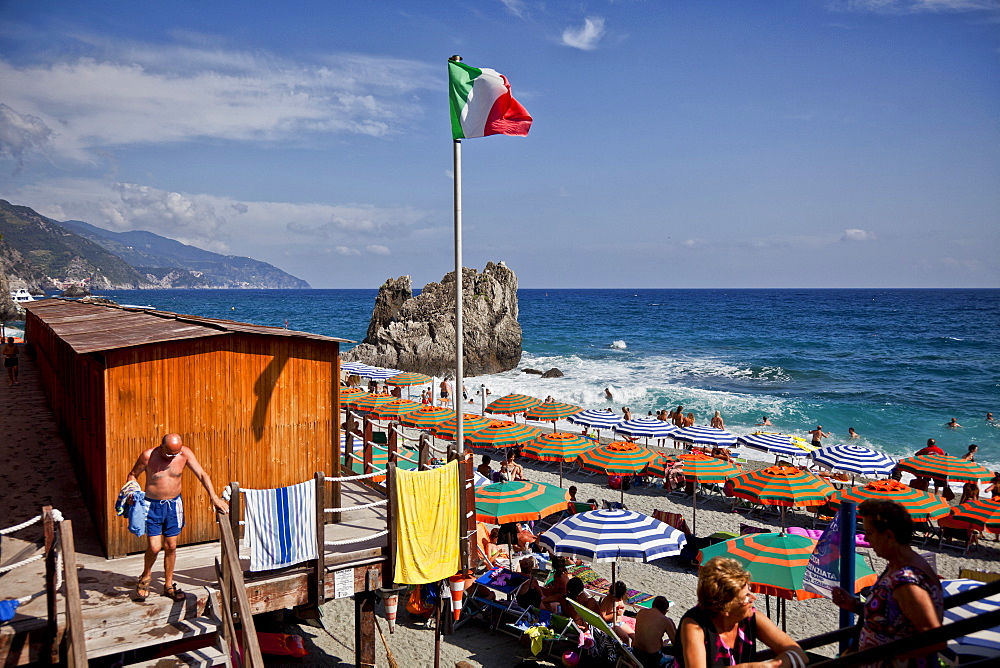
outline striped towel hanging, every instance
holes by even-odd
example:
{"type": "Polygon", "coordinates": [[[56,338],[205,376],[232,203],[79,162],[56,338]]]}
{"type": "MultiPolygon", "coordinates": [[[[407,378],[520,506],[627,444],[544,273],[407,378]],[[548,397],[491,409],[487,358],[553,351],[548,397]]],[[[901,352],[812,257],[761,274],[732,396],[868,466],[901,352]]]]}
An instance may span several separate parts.
{"type": "Polygon", "coordinates": [[[316,485],[314,479],[302,483],[282,488],[261,490],[241,489],[246,498],[246,522],[245,541],[251,549],[250,571],[273,570],[317,558],[315,493],[316,485]]]}

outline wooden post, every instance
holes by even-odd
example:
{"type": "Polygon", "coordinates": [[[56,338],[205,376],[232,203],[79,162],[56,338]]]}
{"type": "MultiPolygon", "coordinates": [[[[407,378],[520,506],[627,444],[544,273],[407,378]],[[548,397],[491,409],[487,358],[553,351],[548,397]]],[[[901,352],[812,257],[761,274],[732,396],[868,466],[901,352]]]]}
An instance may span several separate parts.
{"type": "Polygon", "coordinates": [[[396,535],[398,518],[397,491],[397,467],[395,463],[388,463],[387,467],[386,488],[387,499],[386,510],[388,535],[387,542],[389,552],[387,566],[383,571],[383,580],[382,587],[389,589],[394,581],[395,565],[397,553],[396,535]]]}
{"type": "Polygon", "coordinates": [[[420,435],[418,455],[419,463],[418,469],[422,471],[427,470],[430,458],[430,444],[431,436],[425,432],[420,435]]]}
{"type": "Polygon", "coordinates": [[[354,597],[355,601],[355,640],[356,668],[375,668],[375,617],[374,613],[376,592],[378,585],[379,574],[378,569],[367,569],[365,576],[365,591],[356,593],[354,597]]]}
{"type": "Polygon", "coordinates": [[[321,471],[317,471],[314,476],[316,488],[315,496],[316,502],[316,525],[317,557],[315,561],[315,597],[317,606],[321,606],[325,601],[325,576],[326,572],[325,561],[325,482],[325,474],[321,471]]]}
{"type": "MultiPolygon", "coordinates": [[[[355,426],[353,413],[351,411],[350,407],[346,407],[346,418],[345,422],[347,427],[344,452],[338,454],[334,461],[335,467],[333,477],[338,478],[343,476],[343,463],[351,461],[349,456],[353,451],[353,443],[355,426]]],[[[332,482],[331,493],[331,507],[342,507],[342,484],[340,481],[332,482]]],[[[341,522],[342,513],[333,513],[331,517],[331,522],[336,524],[341,522]]]]}
{"type": "Polygon", "coordinates": [[[231,491],[229,503],[230,507],[229,518],[230,524],[234,538],[238,545],[241,534],[240,529],[240,523],[242,502],[241,494],[238,482],[232,481],[229,486],[231,491]]]}
{"type": "MultiPolygon", "coordinates": [[[[372,442],[373,436],[373,428],[369,417],[365,416],[363,420],[363,451],[362,455],[363,461],[363,474],[370,474],[373,470],[373,446],[372,442]]],[[[363,484],[373,489],[375,485],[373,478],[368,478],[363,480],[363,484]]]]}
{"type": "Polygon", "coordinates": [[[52,513],[52,505],[42,506],[45,564],[45,585],[47,601],[47,617],[46,636],[48,661],[54,665],[60,664],[60,654],[58,632],[56,579],[57,581],[57,555],[55,549],[55,524],[52,513]]]}
{"type": "Polygon", "coordinates": [[[64,519],[59,526],[60,547],[63,557],[63,565],[65,589],[67,641],[66,648],[67,665],[73,668],[86,668],[88,664],[85,642],[75,548],[75,543],[72,531],[72,525],[70,520],[64,519]]]}
{"type": "Polygon", "coordinates": [[[398,460],[399,439],[395,423],[390,422],[388,426],[387,460],[387,464],[391,463],[396,464],[398,460]]]}

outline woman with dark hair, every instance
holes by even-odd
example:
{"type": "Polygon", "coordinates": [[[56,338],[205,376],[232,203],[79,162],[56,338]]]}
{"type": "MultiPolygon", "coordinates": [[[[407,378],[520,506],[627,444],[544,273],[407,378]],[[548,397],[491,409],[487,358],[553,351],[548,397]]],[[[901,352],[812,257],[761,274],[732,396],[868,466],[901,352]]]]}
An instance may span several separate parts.
{"type": "Polygon", "coordinates": [[[626,618],[625,613],[627,602],[627,587],[623,581],[616,581],[610,591],[600,602],[600,612],[603,619],[608,622],[615,633],[625,645],[630,646],[635,634],[635,618],[626,618]]]}
{"type": "MultiPolygon", "coordinates": [[[[868,500],[858,506],[858,515],[863,518],[866,538],[877,555],[889,562],[872,589],[868,600],[863,604],[856,597],[839,587],[834,589],[832,599],[840,608],[856,614],[864,614],[864,619],[859,641],[859,651],[883,645],[898,639],[912,637],[941,626],[943,615],[943,594],[941,584],[934,570],[911,546],[914,524],[908,512],[900,505],[891,501],[868,500]]],[[[890,657],[870,665],[882,667],[908,666],[912,668],[938,666],[937,651],[944,649],[945,643],[940,644],[890,657]]]]}
{"type": "Polygon", "coordinates": [[[700,567],[697,589],[698,605],[688,611],[681,619],[677,640],[675,659],[681,668],[720,668],[732,666],[749,666],[753,661],[758,639],[776,653],[776,659],[752,664],[764,668],[803,668],[807,662],[806,655],[796,642],[753,606],[757,598],[750,590],[750,575],[735,558],[715,557],[700,567]]]}

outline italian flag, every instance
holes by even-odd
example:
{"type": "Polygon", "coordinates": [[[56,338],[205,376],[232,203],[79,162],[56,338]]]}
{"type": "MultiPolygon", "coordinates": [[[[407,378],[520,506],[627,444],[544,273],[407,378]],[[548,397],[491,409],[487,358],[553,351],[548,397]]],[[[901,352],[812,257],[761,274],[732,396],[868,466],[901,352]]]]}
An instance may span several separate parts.
{"type": "Polygon", "coordinates": [[[472,138],[498,134],[518,136],[527,136],[532,120],[525,108],[512,97],[509,83],[505,77],[494,70],[486,68],[474,68],[457,61],[449,61],[449,92],[451,112],[451,121],[454,139],[472,138]]]}

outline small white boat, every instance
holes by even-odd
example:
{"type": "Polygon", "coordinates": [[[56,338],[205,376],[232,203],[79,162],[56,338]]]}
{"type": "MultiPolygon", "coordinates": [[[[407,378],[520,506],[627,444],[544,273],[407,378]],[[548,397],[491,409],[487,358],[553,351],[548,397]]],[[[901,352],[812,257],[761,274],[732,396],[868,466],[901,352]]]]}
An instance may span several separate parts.
{"type": "Polygon", "coordinates": [[[21,288],[22,289],[10,290],[10,298],[16,303],[30,302],[35,301],[34,297],[29,293],[27,289],[21,288]]]}

